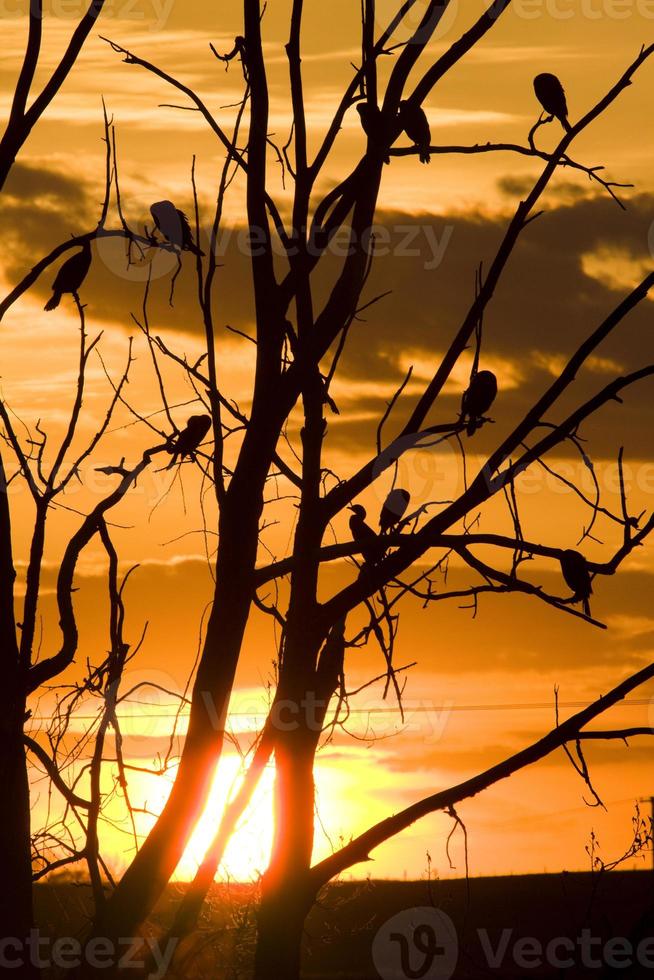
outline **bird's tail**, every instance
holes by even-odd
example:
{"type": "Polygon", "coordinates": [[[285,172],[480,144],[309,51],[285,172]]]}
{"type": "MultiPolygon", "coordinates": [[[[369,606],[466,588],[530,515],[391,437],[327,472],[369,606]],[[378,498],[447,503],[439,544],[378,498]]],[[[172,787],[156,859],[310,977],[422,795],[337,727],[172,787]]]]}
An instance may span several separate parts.
{"type": "Polygon", "coordinates": [[[591,611],[589,599],[588,597],[585,597],[583,601],[584,614],[590,618],[591,616],[591,611]]]}
{"type": "Polygon", "coordinates": [[[429,151],[429,147],[423,147],[420,151],[420,162],[424,164],[429,164],[431,159],[430,153],[429,151]]]}
{"type": "Polygon", "coordinates": [[[200,257],[204,257],[205,253],[194,243],[187,244],[187,250],[191,252],[195,255],[200,257]]]}
{"type": "Polygon", "coordinates": [[[467,425],[466,432],[469,437],[473,435],[481,425],[477,419],[471,418],[467,425]]]}
{"type": "Polygon", "coordinates": [[[57,308],[61,301],[62,297],[62,293],[55,291],[50,299],[43,309],[46,311],[51,311],[57,308]]]}
{"type": "Polygon", "coordinates": [[[572,127],[567,116],[561,116],[560,121],[567,134],[572,131],[572,127]]]}

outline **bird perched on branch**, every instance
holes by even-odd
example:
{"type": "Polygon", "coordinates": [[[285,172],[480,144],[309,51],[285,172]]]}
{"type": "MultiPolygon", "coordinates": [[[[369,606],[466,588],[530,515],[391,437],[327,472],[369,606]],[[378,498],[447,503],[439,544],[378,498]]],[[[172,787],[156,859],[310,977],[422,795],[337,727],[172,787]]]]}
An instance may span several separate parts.
{"type": "Polygon", "coordinates": [[[52,286],[53,294],[44,309],[50,312],[58,307],[64,293],[70,293],[77,297],[80,288],[87,275],[91,265],[92,257],[90,241],[86,240],[83,245],[81,251],[76,253],[65,262],[58,271],[52,286]]]}
{"type": "Polygon", "coordinates": [[[378,106],[365,102],[357,104],[357,110],[359,114],[362,128],[372,144],[378,147],[384,147],[385,151],[384,162],[390,164],[390,156],[387,151],[386,142],[382,118],[382,113],[378,106]]]}
{"type": "Polygon", "coordinates": [[[204,254],[193,241],[193,237],[187,216],[170,201],[166,200],[153,204],[150,210],[156,227],[167,241],[181,251],[189,251],[196,255],[204,256],[204,254]]]}
{"type": "Polygon", "coordinates": [[[472,378],[468,389],[463,393],[461,408],[462,420],[468,419],[467,430],[467,435],[472,436],[477,429],[481,427],[481,420],[492,405],[497,395],[498,387],[496,377],[492,371],[483,370],[476,373],[472,378]]]}
{"type": "Polygon", "coordinates": [[[572,128],[568,119],[568,111],[565,93],[562,85],[558,77],[550,73],[541,73],[535,77],[533,85],[536,96],[548,115],[558,119],[565,130],[569,132],[572,128]]]}
{"type": "Polygon", "coordinates": [[[171,469],[178,459],[182,460],[186,457],[192,457],[206,436],[211,426],[212,422],[210,415],[203,414],[189,417],[185,428],[175,436],[170,438],[167,451],[174,456],[166,469],[171,469]]]}
{"type": "Polygon", "coordinates": [[[390,491],[380,512],[379,523],[380,529],[382,534],[396,527],[401,520],[410,502],[410,493],[406,490],[401,488],[397,488],[390,491]]]}
{"type": "Polygon", "coordinates": [[[384,556],[385,550],[377,534],[366,522],[367,513],[364,507],[360,505],[351,505],[349,509],[353,512],[349,520],[350,529],[354,541],[360,548],[365,564],[370,565],[376,565],[384,556]]]}
{"type": "Polygon", "coordinates": [[[400,102],[399,111],[399,122],[407,136],[412,140],[419,149],[419,158],[421,162],[426,164],[430,163],[431,132],[427,116],[422,107],[409,101],[405,100],[400,102]]]}
{"type": "Polygon", "coordinates": [[[583,603],[584,612],[587,617],[591,615],[589,599],[593,592],[590,573],[586,558],[576,550],[568,549],[563,552],[560,559],[562,572],[565,582],[574,593],[573,601],[583,603]]]}

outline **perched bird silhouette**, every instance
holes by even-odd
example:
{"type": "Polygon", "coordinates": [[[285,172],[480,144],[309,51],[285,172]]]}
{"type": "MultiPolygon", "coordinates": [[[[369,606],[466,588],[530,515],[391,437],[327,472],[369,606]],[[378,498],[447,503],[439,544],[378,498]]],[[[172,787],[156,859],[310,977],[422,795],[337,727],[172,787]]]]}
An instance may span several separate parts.
{"type": "Polygon", "coordinates": [[[593,592],[589,568],[585,557],[577,551],[569,549],[563,552],[560,559],[562,572],[565,581],[574,594],[574,601],[583,603],[584,612],[587,617],[591,615],[589,599],[593,592]]]}
{"type": "Polygon", "coordinates": [[[496,397],[498,389],[496,376],[491,371],[481,370],[471,380],[469,388],[463,394],[461,407],[462,419],[468,419],[467,432],[468,436],[472,436],[481,425],[480,420],[492,405],[496,397]]]}
{"type": "Polygon", "coordinates": [[[178,459],[182,460],[186,457],[193,456],[211,427],[212,421],[210,416],[204,414],[189,417],[186,426],[180,433],[169,440],[168,452],[174,455],[167,468],[171,469],[178,459]]]}
{"type": "Polygon", "coordinates": [[[86,240],[81,251],[76,253],[65,262],[58,271],[52,286],[53,294],[44,309],[50,312],[58,307],[64,293],[70,293],[77,296],[79,290],[88,273],[92,261],[92,257],[90,241],[86,240]]]}
{"type": "Polygon", "coordinates": [[[373,566],[383,558],[385,550],[377,534],[366,522],[367,513],[364,507],[360,505],[351,505],[349,509],[353,512],[349,520],[349,524],[354,542],[359,546],[365,563],[373,566]]]}
{"type": "Polygon", "coordinates": [[[167,200],[153,204],[150,210],[156,227],[167,241],[182,251],[186,250],[200,256],[205,255],[193,241],[193,237],[187,216],[180,210],[176,208],[172,202],[167,200]]]}
{"type": "Polygon", "coordinates": [[[565,93],[562,85],[558,77],[550,73],[541,73],[535,77],[533,85],[536,96],[546,112],[551,116],[557,118],[568,133],[572,128],[568,119],[568,111],[565,93]]]}
{"type": "Polygon", "coordinates": [[[400,102],[399,111],[399,122],[407,136],[414,142],[419,149],[419,158],[422,163],[430,163],[431,132],[427,116],[421,106],[405,100],[400,102]]]}
{"type": "MultiPolygon", "coordinates": [[[[382,120],[382,113],[378,106],[365,102],[357,104],[357,110],[359,114],[362,128],[364,132],[368,137],[371,143],[379,147],[384,146],[386,142],[382,120]]],[[[390,155],[386,152],[384,158],[385,163],[390,163],[390,155]]]]}
{"type": "Polygon", "coordinates": [[[409,492],[401,488],[397,488],[390,491],[381,510],[379,520],[379,525],[382,533],[385,533],[396,526],[400,521],[404,514],[410,501],[410,496],[409,492]]]}

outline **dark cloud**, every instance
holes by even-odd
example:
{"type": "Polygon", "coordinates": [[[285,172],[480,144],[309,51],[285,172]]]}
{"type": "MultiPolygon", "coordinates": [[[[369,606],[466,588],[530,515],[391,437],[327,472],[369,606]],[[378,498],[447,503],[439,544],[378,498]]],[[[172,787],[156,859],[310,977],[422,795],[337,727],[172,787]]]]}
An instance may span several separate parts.
{"type": "MultiPolygon", "coordinates": [[[[620,301],[629,288],[622,280],[639,278],[639,266],[651,261],[653,195],[634,195],[625,213],[607,195],[571,197],[569,180],[545,198],[545,213],[525,229],[486,315],[484,355],[510,362],[521,379],[518,386],[500,393],[495,410],[497,426],[477,436],[479,446],[496,439],[552,380],[551,366],[563,361],[620,301]],[[605,267],[590,268],[587,256],[604,255],[605,267]]],[[[384,411],[390,387],[400,384],[407,363],[417,358],[427,363],[447,348],[473,297],[475,271],[481,261],[487,270],[507,227],[508,217],[465,213],[408,215],[398,211],[378,214],[376,259],[364,301],[390,289],[392,293],[366,311],[352,327],[341,364],[341,377],[352,383],[352,396],[338,424],[331,427],[331,446],[345,450],[374,443],[375,419],[384,411]],[[369,390],[371,381],[383,384],[378,397],[369,390]],[[357,381],[369,386],[357,401],[357,381]]],[[[0,221],[6,278],[16,282],[33,260],[73,233],[94,228],[98,216],[98,190],[58,171],[19,165],[14,173],[0,221]]],[[[134,327],[129,314],[140,310],[150,256],[128,268],[123,241],[104,241],[96,245],[95,261],[83,295],[91,317],[134,327]]],[[[243,228],[227,229],[219,242],[220,262],[215,303],[217,330],[229,325],[250,331],[253,311],[247,236],[243,228]]],[[[197,334],[203,328],[196,301],[195,267],[191,256],[185,256],[172,308],[167,300],[176,259],[164,253],[156,254],[150,304],[151,324],[197,334]]],[[[624,406],[607,409],[586,429],[597,453],[613,456],[623,442],[631,454],[642,454],[650,433],[640,407],[643,399],[651,400],[654,384],[646,382],[625,397],[624,406]]],[[[632,369],[654,360],[650,303],[643,303],[599,350],[607,365],[632,369]]],[[[580,374],[571,396],[563,401],[557,418],[607,383],[611,374],[588,369],[580,374]]],[[[317,309],[337,277],[343,258],[331,253],[315,276],[317,309]]],[[[448,419],[459,411],[460,392],[451,392],[441,398],[434,414],[448,419]]],[[[525,194],[522,180],[507,175],[501,182],[501,191],[516,200],[525,194]]],[[[39,299],[46,298],[53,276],[49,271],[33,288],[39,299]]],[[[412,404],[408,395],[393,419],[398,425],[412,404]]],[[[135,226],[149,222],[149,201],[144,201],[135,226]]]]}
{"type": "MultiPolygon", "coordinates": [[[[5,246],[0,267],[5,279],[12,285],[19,282],[34,262],[71,237],[94,230],[97,226],[103,192],[96,185],[51,169],[17,165],[8,184],[0,217],[0,231],[5,246]]],[[[172,253],[132,250],[132,263],[127,262],[126,242],[121,238],[96,240],[92,268],[81,293],[91,318],[122,324],[131,331],[135,328],[130,314],[140,314],[145,284],[150,273],[152,279],[149,306],[150,322],[159,329],[166,327],[197,334],[204,328],[197,304],[197,287],[194,258],[189,254],[184,256],[181,273],[176,280],[174,306],[169,303],[171,281],[177,270],[177,259],[172,253]]],[[[220,245],[227,253],[224,272],[218,271],[216,303],[221,312],[218,325],[246,326],[253,316],[247,257],[238,250],[245,232],[228,230],[220,245]]],[[[141,205],[127,214],[132,228],[142,233],[153,225],[148,207],[162,192],[147,187],[141,205]]],[[[44,273],[32,288],[39,301],[47,299],[56,270],[55,266],[44,273]]],[[[178,201],[179,206],[192,214],[192,201],[178,201]]],[[[107,227],[119,227],[113,212],[107,227]]]]}
{"type": "MultiPolygon", "coordinates": [[[[2,209],[0,213],[0,232],[3,242],[2,272],[10,284],[18,281],[35,262],[72,235],[88,230],[97,224],[97,208],[94,216],[91,189],[81,181],[56,170],[19,163],[12,168],[2,198],[2,209]]],[[[53,277],[51,272],[36,287],[39,294],[46,297],[53,277]]]]}
{"type": "Polygon", "coordinates": [[[55,208],[68,211],[82,207],[85,212],[89,204],[88,189],[82,181],[77,181],[73,178],[59,171],[18,161],[13,166],[3,190],[3,203],[5,207],[8,199],[19,201],[50,200],[55,208]]]}
{"type": "MultiPolygon", "coordinates": [[[[632,275],[634,284],[641,278],[639,264],[651,266],[650,228],[654,214],[654,197],[643,195],[633,197],[625,214],[611,199],[596,197],[556,203],[524,231],[485,318],[485,355],[512,362],[522,378],[518,387],[500,393],[494,414],[499,426],[480,437],[480,445],[497,439],[500,427],[524,415],[536,396],[551,383],[553,373],[616,306],[631,287],[620,282],[632,275]],[[588,256],[614,254],[613,269],[595,271],[588,265],[588,256]]],[[[412,352],[443,352],[462,320],[473,297],[474,272],[480,261],[488,268],[507,225],[508,218],[465,215],[414,216],[386,213],[382,218],[385,228],[413,227],[418,255],[411,257],[396,252],[378,257],[367,292],[368,297],[389,288],[393,293],[366,313],[366,322],[354,324],[341,370],[353,380],[399,383],[412,352]],[[425,269],[434,256],[427,229],[444,242],[448,227],[451,231],[441,263],[433,272],[425,269]]],[[[608,383],[610,363],[630,370],[654,360],[654,336],[651,330],[652,305],[645,301],[596,352],[604,359],[606,371],[585,369],[553,418],[559,418],[608,383]]],[[[625,397],[623,407],[609,407],[585,429],[597,453],[613,456],[624,440],[635,455],[648,449],[650,436],[640,405],[651,402],[654,385],[645,381],[625,397]]],[[[356,419],[337,428],[342,447],[373,443],[375,422],[356,419]]],[[[441,420],[458,411],[459,393],[441,397],[436,414],[441,420]]],[[[387,396],[379,396],[377,414],[383,413],[387,396]]],[[[401,409],[395,416],[399,425],[403,417],[401,409]]]]}
{"type": "MultiPolygon", "coordinates": [[[[497,186],[501,193],[510,199],[523,198],[533,189],[533,178],[526,175],[522,176],[508,175],[497,180],[497,186]]],[[[548,190],[549,197],[554,193],[559,199],[587,199],[594,196],[592,192],[586,186],[559,178],[552,181],[548,190]]]]}
{"type": "MultiPolygon", "coordinates": [[[[612,308],[626,289],[590,276],[583,264],[584,256],[604,248],[622,252],[636,260],[651,261],[647,236],[654,216],[654,198],[645,195],[631,200],[627,214],[606,198],[584,199],[548,210],[524,231],[486,317],[486,342],[489,352],[520,359],[534,351],[558,354],[569,350],[571,342],[596,325],[612,308]]],[[[501,240],[508,218],[461,215],[418,215],[411,219],[399,214],[385,214],[382,219],[385,226],[395,230],[410,224],[417,232],[414,245],[418,254],[411,257],[402,255],[400,246],[377,260],[367,293],[374,294],[382,285],[393,290],[392,295],[369,312],[364,326],[354,331],[346,365],[356,374],[357,360],[365,347],[385,351],[400,351],[413,345],[427,349],[442,349],[464,315],[473,297],[474,271],[481,261],[487,269],[501,240]],[[426,235],[434,232],[442,241],[447,228],[451,230],[440,266],[432,272],[425,268],[434,256],[426,235]]],[[[622,338],[607,344],[604,353],[634,362],[628,341],[622,338]]]]}

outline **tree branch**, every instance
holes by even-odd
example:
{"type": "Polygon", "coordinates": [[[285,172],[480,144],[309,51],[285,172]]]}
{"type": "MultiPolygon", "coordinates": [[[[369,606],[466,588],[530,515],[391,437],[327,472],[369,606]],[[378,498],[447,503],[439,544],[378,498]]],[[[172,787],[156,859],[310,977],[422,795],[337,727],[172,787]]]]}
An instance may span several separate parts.
{"type": "MultiPolygon", "coordinates": [[[[580,711],[536,742],[482,773],[451,788],[431,795],[376,824],[331,856],[313,867],[310,874],[312,886],[318,889],[334,877],[357,863],[370,860],[370,852],[429,813],[447,809],[486,790],[498,782],[539,761],[566,744],[582,737],[584,728],[592,721],[620,702],[630,693],[654,677],[654,664],[650,664],[615,687],[611,691],[580,711]]],[[[651,734],[651,730],[643,733],[651,734]]]]}

